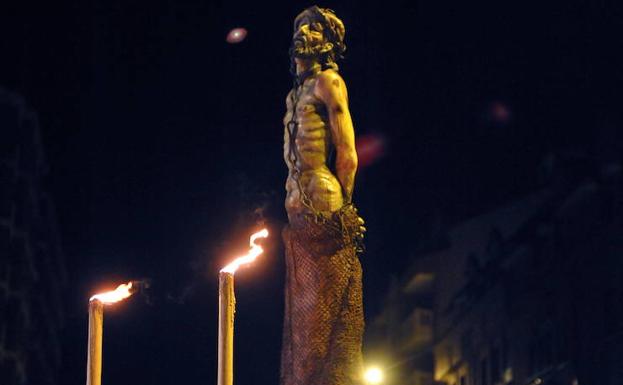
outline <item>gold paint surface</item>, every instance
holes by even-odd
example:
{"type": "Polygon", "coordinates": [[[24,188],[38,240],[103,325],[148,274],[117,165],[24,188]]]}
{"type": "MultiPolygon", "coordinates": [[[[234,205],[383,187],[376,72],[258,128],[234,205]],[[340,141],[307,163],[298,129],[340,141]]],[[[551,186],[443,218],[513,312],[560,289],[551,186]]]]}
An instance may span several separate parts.
{"type": "Polygon", "coordinates": [[[101,385],[102,361],[102,348],[103,326],[103,303],[98,300],[93,300],[89,302],[89,319],[88,342],[87,372],[86,385],[101,385]]]}
{"type": "Polygon", "coordinates": [[[235,306],[234,283],[234,275],[226,272],[219,272],[219,309],[218,340],[218,370],[217,385],[233,385],[233,346],[234,324],[235,306]]]}

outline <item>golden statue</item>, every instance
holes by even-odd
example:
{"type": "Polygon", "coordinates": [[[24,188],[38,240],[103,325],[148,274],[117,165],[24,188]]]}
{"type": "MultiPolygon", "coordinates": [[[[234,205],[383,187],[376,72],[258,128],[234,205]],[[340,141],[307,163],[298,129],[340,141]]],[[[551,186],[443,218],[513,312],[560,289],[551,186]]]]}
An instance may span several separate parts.
{"type": "Polygon", "coordinates": [[[294,85],[286,99],[287,112],[284,118],[284,156],[288,171],[285,205],[289,222],[283,233],[286,250],[286,277],[285,310],[281,370],[281,385],[353,385],[362,383],[363,364],[361,346],[364,325],[362,303],[361,265],[358,258],[364,229],[352,201],[357,162],[353,124],[349,113],[347,89],[338,71],[337,61],[345,51],[344,39],[345,29],[341,20],[330,10],[314,6],[305,10],[295,18],[290,52],[294,85]]]}

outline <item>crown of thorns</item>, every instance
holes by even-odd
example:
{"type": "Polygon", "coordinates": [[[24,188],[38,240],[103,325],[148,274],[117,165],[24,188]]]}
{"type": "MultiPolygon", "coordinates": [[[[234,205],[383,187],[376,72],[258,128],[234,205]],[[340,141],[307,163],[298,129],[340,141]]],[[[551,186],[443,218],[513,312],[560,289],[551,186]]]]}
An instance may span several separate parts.
{"type": "Polygon", "coordinates": [[[313,6],[307,9],[312,12],[325,26],[323,32],[325,36],[333,45],[336,56],[341,58],[346,49],[344,42],[345,28],[342,22],[335,14],[333,10],[326,8],[321,8],[317,6],[313,6]]]}

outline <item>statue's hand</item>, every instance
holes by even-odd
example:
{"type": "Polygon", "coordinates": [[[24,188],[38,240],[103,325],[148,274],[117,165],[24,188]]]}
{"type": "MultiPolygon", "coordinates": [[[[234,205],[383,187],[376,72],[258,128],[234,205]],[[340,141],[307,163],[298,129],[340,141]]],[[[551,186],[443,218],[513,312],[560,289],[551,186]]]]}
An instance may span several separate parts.
{"type": "Polygon", "coordinates": [[[367,230],[364,225],[365,221],[359,215],[356,208],[352,202],[343,206],[337,213],[341,219],[342,227],[342,231],[345,231],[346,237],[353,241],[355,247],[358,252],[362,252],[364,249],[363,238],[364,240],[364,234],[367,230]]]}
{"type": "Polygon", "coordinates": [[[367,230],[365,226],[364,227],[365,222],[364,219],[359,216],[358,215],[359,230],[362,234],[366,232],[367,230]]]}
{"type": "Polygon", "coordinates": [[[364,250],[364,234],[367,230],[365,226],[364,227],[365,221],[359,215],[358,217],[359,229],[355,234],[355,238],[357,246],[357,251],[359,252],[363,252],[364,250]]]}

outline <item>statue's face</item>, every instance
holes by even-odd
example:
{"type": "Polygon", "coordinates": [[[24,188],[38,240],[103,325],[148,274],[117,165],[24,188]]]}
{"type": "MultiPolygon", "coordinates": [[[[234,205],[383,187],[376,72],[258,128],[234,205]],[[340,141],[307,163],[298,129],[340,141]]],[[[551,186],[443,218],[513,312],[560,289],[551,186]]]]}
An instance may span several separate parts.
{"type": "Polygon", "coordinates": [[[323,24],[319,22],[308,12],[303,12],[295,19],[294,26],[294,31],[292,39],[293,52],[296,58],[311,58],[320,54],[326,42],[323,32],[323,24]]]}

